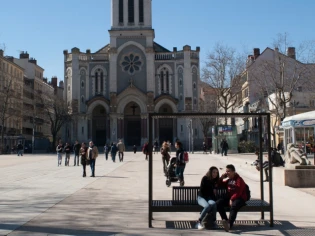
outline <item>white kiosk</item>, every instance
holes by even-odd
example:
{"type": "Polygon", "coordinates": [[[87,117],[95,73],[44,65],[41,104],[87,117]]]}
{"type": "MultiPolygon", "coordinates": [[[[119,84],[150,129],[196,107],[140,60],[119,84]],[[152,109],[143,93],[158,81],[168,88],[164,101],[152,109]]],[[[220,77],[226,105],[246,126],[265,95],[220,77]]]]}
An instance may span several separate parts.
{"type": "Polygon", "coordinates": [[[314,152],[314,143],[315,115],[315,111],[311,111],[309,112],[303,113],[296,115],[291,116],[284,119],[281,126],[284,130],[284,143],[283,143],[285,152],[288,143],[293,143],[304,149],[306,153],[310,154],[314,152]]]}

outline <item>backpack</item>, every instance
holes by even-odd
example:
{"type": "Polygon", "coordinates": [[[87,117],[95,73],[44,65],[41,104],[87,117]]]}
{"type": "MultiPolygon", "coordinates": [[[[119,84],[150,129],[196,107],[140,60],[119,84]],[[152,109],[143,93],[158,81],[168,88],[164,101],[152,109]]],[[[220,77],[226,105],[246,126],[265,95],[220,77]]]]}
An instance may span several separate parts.
{"type": "Polygon", "coordinates": [[[184,151],[184,162],[187,163],[189,162],[189,157],[188,152],[184,151]]]}
{"type": "Polygon", "coordinates": [[[245,188],[247,199],[246,197],[246,201],[249,201],[251,197],[251,193],[248,185],[246,184],[245,183],[245,188]]]}

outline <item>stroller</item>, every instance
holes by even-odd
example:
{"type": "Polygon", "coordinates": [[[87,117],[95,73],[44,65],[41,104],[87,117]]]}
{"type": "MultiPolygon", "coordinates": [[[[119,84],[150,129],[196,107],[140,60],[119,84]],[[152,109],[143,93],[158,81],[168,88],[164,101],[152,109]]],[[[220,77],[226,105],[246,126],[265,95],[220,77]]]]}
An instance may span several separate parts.
{"type": "MultiPolygon", "coordinates": [[[[178,178],[176,175],[176,170],[175,172],[176,168],[175,166],[176,164],[176,159],[178,158],[174,157],[171,157],[170,162],[169,160],[169,165],[167,166],[166,175],[166,186],[169,187],[170,187],[172,182],[178,182],[179,179],[178,178]]],[[[181,185],[179,186],[184,186],[184,182],[183,182],[179,184],[181,185]]]]}

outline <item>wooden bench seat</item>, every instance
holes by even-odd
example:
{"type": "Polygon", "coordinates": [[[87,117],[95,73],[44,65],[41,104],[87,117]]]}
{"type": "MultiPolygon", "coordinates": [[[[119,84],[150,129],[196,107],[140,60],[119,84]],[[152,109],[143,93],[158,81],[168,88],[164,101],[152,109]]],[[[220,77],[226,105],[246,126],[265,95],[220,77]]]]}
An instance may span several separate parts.
{"type": "MultiPolygon", "coordinates": [[[[172,200],[153,200],[151,206],[152,212],[201,212],[203,208],[198,205],[197,199],[198,195],[199,187],[190,187],[184,186],[186,187],[173,187],[173,193],[172,200]]],[[[246,202],[246,206],[243,206],[238,212],[270,212],[271,208],[269,203],[265,201],[258,199],[251,199],[246,202]]],[[[225,194],[219,190],[218,194],[223,195],[221,194],[225,194]]],[[[229,211],[229,207],[226,207],[226,211],[229,211]]]]}

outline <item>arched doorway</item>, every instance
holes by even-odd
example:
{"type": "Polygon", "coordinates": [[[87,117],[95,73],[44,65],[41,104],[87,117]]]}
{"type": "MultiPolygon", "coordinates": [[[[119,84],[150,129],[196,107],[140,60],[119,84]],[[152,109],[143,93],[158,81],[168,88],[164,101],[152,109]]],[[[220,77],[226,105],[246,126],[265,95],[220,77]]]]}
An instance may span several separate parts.
{"type": "Polygon", "coordinates": [[[92,139],[95,145],[98,146],[103,146],[106,142],[106,122],[107,118],[106,114],[106,110],[102,105],[98,105],[93,109],[92,116],[92,139]]]}
{"type": "Polygon", "coordinates": [[[140,146],[141,144],[141,119],[140,112],[141,112],[140,108],[138,104],[134,102],[130,102],[125,106],[124,113],[124,119],[125,125],[124,123],[125,130],[124,128],[125,145],[128,146],[134,146],[132,145],[140,146]]]}
{"type": "MultiPolygon", "coordinates": [[[[173,142],[173,138],[174,122],[173,118],[162,118],[164,119],[159,119],[159,143],[161,144],[165,141],[170,141],[171,143],[173,142]]],[[[170,105],[166,104],[164,104],[160,107],[159,112],[160,113],[173,113],[173,111],[170,105]]]]}

